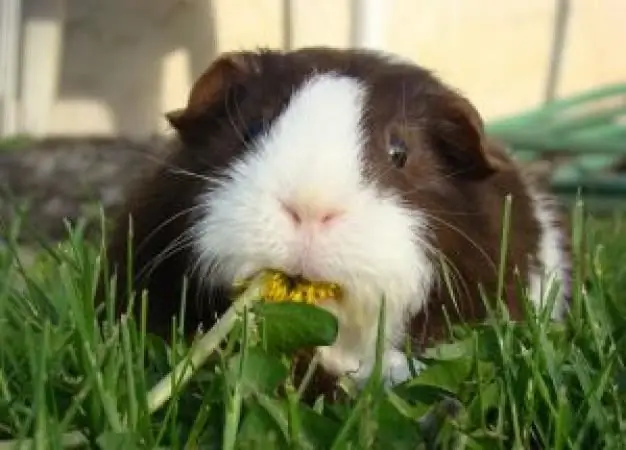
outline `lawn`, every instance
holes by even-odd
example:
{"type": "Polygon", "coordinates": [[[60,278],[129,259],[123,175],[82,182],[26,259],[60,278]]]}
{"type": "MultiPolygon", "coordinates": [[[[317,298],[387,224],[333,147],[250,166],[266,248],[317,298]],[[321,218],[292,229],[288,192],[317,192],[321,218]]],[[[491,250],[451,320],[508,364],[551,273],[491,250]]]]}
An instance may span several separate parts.
{"type": "Polygon", "coordinates": [[[221,348],[183,385],[165,383],[155,392],[153,387],[190,353],[190,347],[179,339],[169,346],[145,333],[143,317],[127,317],[122,321],[99,328],[92,303],[98,271],[104,261],[100,241],[84,238],[82,225],[69,229],[66,241],[25,253],[17,248],[20,223],[4,224],[0,241],[0,450],[11,449],[18,440],[26,439],[37,449],[85,448],[114,449],[155,448],[190,449],[278,448],[483,449],[626,449],[626,340],[626,223],[618,217],[600,220],[575,211],[574,242],[586,241],[577,247],[578,269],[586,268],[586,279],[577,278],[574,305],[566,323],[550,324],[546,314],[529,313],[524,323],[514,323],[496,311],[484,324],[452,328],[450,339],[422,355],[428,368],[403,385],[385,391],[375,375],[361,392],[346,384],[347,398],[334,403],[322,398],[310,405],[300,400],[306,386],[292,383],[288,354],[301,346],[331,342],[337,327],[332,316],[312,306],[256,303],[237,317],[221,348]]]}

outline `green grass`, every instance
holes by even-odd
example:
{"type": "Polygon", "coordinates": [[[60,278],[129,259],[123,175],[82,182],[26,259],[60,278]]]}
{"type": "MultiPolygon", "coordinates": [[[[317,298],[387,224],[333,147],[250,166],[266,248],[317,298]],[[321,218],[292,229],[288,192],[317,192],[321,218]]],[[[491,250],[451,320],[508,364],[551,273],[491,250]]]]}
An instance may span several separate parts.
{"type": "Polygon", "coordinates": [[[26,135],[16,135],[18,136],[8,138],[4,138],[0,139],[0,152],[8,152],[21,150],[25,148],[34,142],[34,139],[26,135]]]}
{"type": "Polygon", "coordinates": [[[546,314],[530,313],[524,323],[512,323],[496,311],[483,325],[455,327],[454,337],[423,355],[427,368],[413,379],[387,392],[375,375],[360,393],[348,386],[346,398],[336,403],[321,398],[311,406],[299,399],[306,386],[293,384],[288,355],[299,347],[333,342],[337,325],[332,315],[311,306],[254,304],[242,309],[226,332],[225,342],[186,383],[162,384],[160,388],[171,389],[171,398],[160,404],[151,390],[177,365],[184,364],[191,348],[178,338],[170,347],[145,333],[145,318],[127,316],[120,322],[98,327],[92,302],[98,270],[102,265],[101,243],[85,239],[80,226],[68,231],[68,240],[49,248],[43,245],[26,265],[17,250],[19,221],[4,228],[0,245],[0,450],[11,448],[22,438],[38,449],[82,448],[115,449],[154,448],[190,449],[235,448],[353,449],[368,448],[393,449],[439,448],[470,449],[613,449],[626,447],[626,371],[624,366],[626,322],[626,225],[619,219],[582,221],[579,215],[573,234],[578,242],[584,234],[587,246],[578,248],[580,266],[588,270],[584,286],[579,278],[571,317],[563,324],[550,323],[546,314]]]}

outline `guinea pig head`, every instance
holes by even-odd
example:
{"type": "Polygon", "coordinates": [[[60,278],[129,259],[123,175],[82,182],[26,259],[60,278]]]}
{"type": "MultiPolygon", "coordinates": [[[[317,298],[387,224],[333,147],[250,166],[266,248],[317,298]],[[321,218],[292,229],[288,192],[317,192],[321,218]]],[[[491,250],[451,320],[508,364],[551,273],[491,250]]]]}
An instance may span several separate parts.
{"type": "Polygon", "coordinates": [[[461,187],[481,183],[498,171],[498,164],[486,150],[481,118],[469,102],[421,68],[363,51],[308,49],[287,53],[268,51],[232,53],[220,58],[196,81],[186,107],[167,116],[185,145],[181,151],[196,162],[193,169],[205,179],[194,193],[191,221],[193,279],[201,285],[227,286],[262,269],[276,269],[294,276],[339,283],[345,292],[341,300],[321,303],[337,315],[340,327],[336,345],[322,349],[324,367],[331,372],[356,370],[372,360],[379,307],[384,297],[387,305],[387,342],[391,347],[402,339],[407,320],[424,306],[435,283],[434,244],[429,217],[415,203],[433,206],[434,199],[442,199],[455,182],[461,187]]]}

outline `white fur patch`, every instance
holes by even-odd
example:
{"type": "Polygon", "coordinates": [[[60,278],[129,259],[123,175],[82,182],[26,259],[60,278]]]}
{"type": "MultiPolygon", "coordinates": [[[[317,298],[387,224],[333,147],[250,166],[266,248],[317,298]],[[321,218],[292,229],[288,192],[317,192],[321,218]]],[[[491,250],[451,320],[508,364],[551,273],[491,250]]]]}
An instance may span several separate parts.
{"type": "Polygon", "coordinates": [[[337,374],[360,370],[358,377],[367,376],[373,362],[380,301],[385,296],[387,305],[386,338],[389,357],[385,364],[386,369],[395,372],[402,366],[392,348],[403,340],[406,320],[423,306],[433,281],[433,268],[427,256],[426,221],[421,215],[402,205],[401,200],[388,193],[383,194],[363,177],[363,139],[360,123],[365,112],[366,87],[354,79],[330,74],[314,75],[295,92],[286,108],[249,152],[231,167],[219,185],[198,200],[206,209],[195,229],[195,246],[205,277],[229,283],[265,268],[274,268],[316,279],[335,281],[344,286],[345,298],[340,302],[327,301],[323,304],[337,315],[340,325],[338,338],[335,345],[319,349],[324,368],[337,374]],[[304,219],[296,225],[283,208],[286,203],[304,219]],[[332,222],[322,223],[319,219],[329,212],[338,214],[332,222]]]}
{"type": "Polygon", "coordinates": [[[556,219],[554,213],[554,200],[546,194],[541,194],[528,185],[528,192],[533,202],[534,214],[540,225],[541,234],[539,243],[538,256],[540,267],[531,267],[530,278],[530,299],[537,308],[541,308],[546,303],[546,297],[553,294],[553,289],[557,290],[556,302],[551,313],[552,319],[561,319],[565,311],[566,304],[565,299],[565,271],[568,267],[563,250],[563,241],[564,237],[561,230],[556,224],[556,219]]]}

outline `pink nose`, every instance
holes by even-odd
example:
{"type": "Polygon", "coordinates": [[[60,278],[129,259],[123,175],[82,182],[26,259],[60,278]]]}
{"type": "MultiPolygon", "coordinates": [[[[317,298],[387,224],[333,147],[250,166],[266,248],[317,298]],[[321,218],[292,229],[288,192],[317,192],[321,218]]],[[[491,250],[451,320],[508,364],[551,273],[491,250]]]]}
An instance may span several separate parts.
{"type": "Polygon", "coordinates": [[[342,214],[338,211],[324,210],[320,212],[303,212],[287,203],[282,202],[282,208],[295,225],[300,225],[305,222],[318,222],[322,224],[328,224],[342,214]]]}

